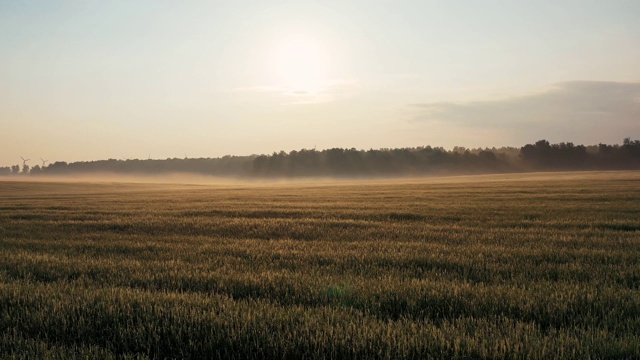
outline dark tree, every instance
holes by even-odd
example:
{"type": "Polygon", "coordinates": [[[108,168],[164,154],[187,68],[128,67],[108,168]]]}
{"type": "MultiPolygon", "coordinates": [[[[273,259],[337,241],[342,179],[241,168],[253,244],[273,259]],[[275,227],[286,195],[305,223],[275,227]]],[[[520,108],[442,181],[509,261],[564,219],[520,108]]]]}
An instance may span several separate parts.
{"type": "Polygon", "coordinates": [[[30,171],[30,175],[38,175],[42,173],[42,169],[39,165],[35,165],[30,171]]]}

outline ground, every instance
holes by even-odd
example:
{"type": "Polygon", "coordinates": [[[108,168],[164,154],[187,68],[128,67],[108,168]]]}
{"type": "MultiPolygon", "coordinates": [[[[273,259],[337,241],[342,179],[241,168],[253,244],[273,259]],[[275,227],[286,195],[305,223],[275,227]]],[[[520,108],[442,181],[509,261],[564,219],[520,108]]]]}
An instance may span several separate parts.
{"type": "Polygon", "coordinates": [[[197,184],[155,183],[82,180],[0,181],[0,357],[35,358],[423,358],[640,358],[640,172],[579,172],[364,181],[235,182],[200,179],[197,184]]]}

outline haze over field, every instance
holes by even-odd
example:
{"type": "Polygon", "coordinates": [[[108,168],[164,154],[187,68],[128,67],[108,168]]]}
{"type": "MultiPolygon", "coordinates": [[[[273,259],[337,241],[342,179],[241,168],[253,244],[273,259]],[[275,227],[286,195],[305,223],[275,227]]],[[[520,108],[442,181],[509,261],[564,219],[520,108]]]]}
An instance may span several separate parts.
{"type": "Polygon", "coordinates": [[[540,2],[474,1],[294,1],[271,2],[257,1],[147,1],[125,2],[72,1],[0,2],[0,127],[3,137],[0,147],[0,167],[21,163],[19,157],[60,161],[139,158],[210,157],[257,154],[303,149],[412,147],[417,146],[521,146],[544,138],[552,142],[569,141],[577,144],[618,143],[625,137],[640,138],[640,1],[553,1],[540,2]]]}

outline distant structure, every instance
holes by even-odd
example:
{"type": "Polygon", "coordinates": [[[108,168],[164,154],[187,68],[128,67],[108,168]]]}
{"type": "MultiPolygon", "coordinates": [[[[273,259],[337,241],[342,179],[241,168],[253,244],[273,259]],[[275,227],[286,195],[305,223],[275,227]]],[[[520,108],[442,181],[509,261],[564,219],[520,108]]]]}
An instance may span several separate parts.
{"type": "Polygon", "coordinates": [[[42,162],[42,168],[44,168],[47,161],[48,163],[48,160],[43,160],[45,159],[40,158],[42,162]]]}
{"type": "Polygon", "coordinates": [[[24,159],[24,158],[20,156],[23,161],[23,169],[25,165],[26,167],[26,162],[31,160],[29,159],[24,159]]]}

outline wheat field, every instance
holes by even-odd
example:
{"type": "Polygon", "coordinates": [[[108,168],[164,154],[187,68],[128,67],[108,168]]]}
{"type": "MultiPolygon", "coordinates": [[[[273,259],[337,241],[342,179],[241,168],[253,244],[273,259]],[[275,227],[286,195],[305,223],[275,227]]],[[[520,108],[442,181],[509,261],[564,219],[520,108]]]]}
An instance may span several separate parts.
{"type": "Polygon", "coordinates": [[[194,184],[80,181],[0,181],[0,358],[262,359],[320,359],[331,358],[404,359],[640,358],[640,172],[575,172],[391,180],[313,181],[270,183],[201,182],[194,184]]]}

